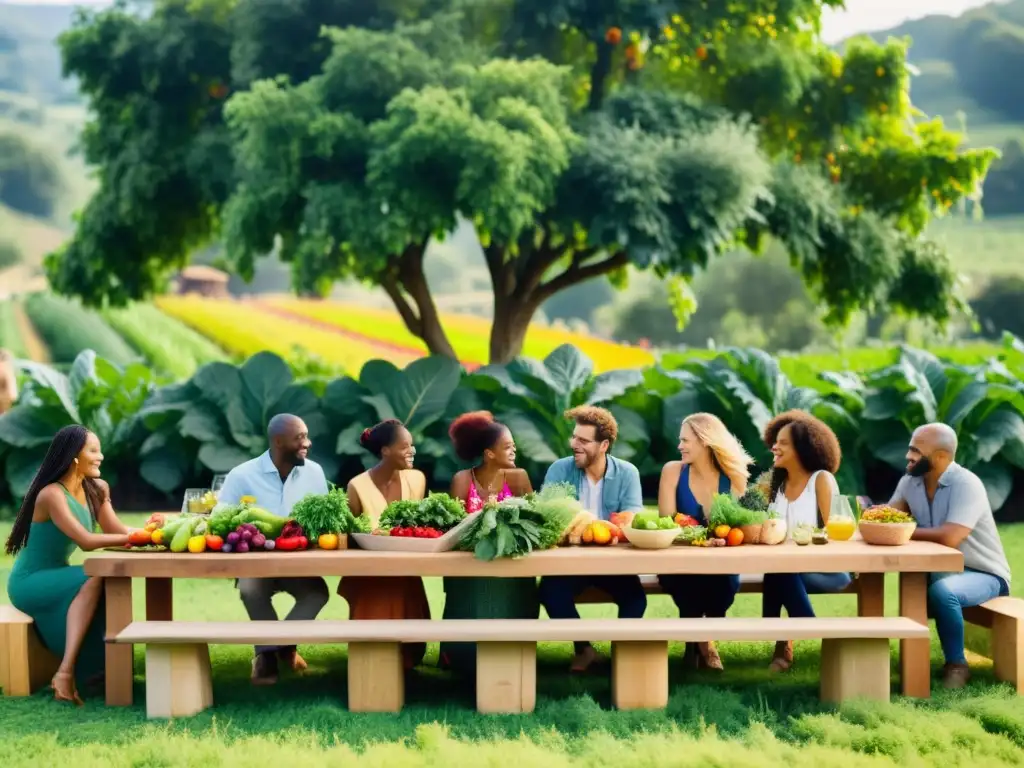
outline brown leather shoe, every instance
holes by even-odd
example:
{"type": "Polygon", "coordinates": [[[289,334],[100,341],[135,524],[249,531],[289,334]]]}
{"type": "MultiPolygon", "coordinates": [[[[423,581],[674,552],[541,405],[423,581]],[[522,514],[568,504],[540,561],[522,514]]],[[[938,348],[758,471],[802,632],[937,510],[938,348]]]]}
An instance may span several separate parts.
{"type": "Polygon", "coordinates": [[[698,668],[707,669],[715,671],[723,671],[724,667],[716,647],[714,643],[707,642],[697,644],[698,658],[698,668]]]}
{"type": "Polygon", "coordinates": [[[288,649],[281,651],[280,656],[281,660],[293,671],[299,673],[304,672],[308,667],[307,663],[295,649],[288,649]]]}
{"type": "Polygon", "coordinates": [[[971,677],[969,667],[965,664],[946,664],[944,668],[943,685],[946,689],[958,689],[962,688],[967,684],[971,677]]]}
{"type": "Polygon", "coordinates": [[[792,641],[777,641],[775,650],[770,667],[771,671],[782,672],[787,671],[792,667],[793,659],[793,645],[792,641]]]}

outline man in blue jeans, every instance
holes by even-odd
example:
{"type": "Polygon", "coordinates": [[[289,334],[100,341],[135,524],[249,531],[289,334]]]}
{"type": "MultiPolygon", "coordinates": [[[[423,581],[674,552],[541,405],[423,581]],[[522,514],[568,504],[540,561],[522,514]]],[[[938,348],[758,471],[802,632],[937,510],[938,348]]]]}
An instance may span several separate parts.
{"type": "Polygon", "coordinates": [[[958,549],[964,554],[964,573],[930,574],[928,594],[928,611],[935,622],[945,658],[944,682],[945,688],[962,688],[969,680],[970,674],[965,655],[963,608],[979,605],[998,596],[1008,595],[1011,575],[983,482],[975,474],[956,463],[957,435],[947,424],[934,423],[921,426],[913,433],[907,455],[907,475],[901,479],[889,505],[910,513],[918,523],[913,539],[934,542],[958,549]]]}
{"type": "MultiPolygon", "coordinates": [[[[592,406],[582,406],[566,412],[566,418],[576,422],[570,442],[573,455],[553,463],[545,475],[544,484],[570,483],[574,486],[581,504],[597,518],[608,520],[613,512],[642,512],[643,504],[639,472],[633,464],[607,455],[617,437],[617,423],[610,411],[592,406]]],[[[595,587],[609,594],[617,605],[619,618],[642,618],[646,609],[646,595],[638,576],[580,575],[543,577],[540,584],[539,597],[551,619],[580,619],[574,599],[588,587],[595,587]]],[[[576,642],[572,668],[574,672],[584,672],[597,658],[596,650],[588,642],[576,642]]]]}

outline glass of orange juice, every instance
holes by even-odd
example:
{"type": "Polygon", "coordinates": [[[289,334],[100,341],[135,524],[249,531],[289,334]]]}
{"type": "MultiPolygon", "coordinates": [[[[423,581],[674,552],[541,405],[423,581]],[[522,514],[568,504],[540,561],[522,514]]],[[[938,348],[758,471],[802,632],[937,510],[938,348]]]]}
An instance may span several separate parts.
{"type": "Polygon", "coordinates": [[[856,530],[856,524],[848,498],[837,494],[832,500],[826,531],[829,539],[833,541],[846,541],[852,538],[856,530]]]}

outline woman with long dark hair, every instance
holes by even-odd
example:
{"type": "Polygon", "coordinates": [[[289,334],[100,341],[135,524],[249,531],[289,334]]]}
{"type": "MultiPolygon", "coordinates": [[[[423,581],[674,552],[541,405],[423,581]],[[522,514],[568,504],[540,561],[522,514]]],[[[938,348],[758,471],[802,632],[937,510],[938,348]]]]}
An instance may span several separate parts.
{"type": "MultiPolygon", "coordinates": [[[[375,528],[381,514],[390,503],[401,500],[423,500],[426,492],[426,479],[422,472],[413,468],[416,451],[411,433],[399,420],[391,418],[363,431],[360,440],[361,446],[377,459],[377,464],[351,480],[347,488],[350,511],[356,516],[365,515],[375,528]]],[[[430,610],[422,579],[418,577],[345,576],[339,583],[338,594],[349,603],[349,617],[354,620],[407,619],[430,619],[430,610]]],[[[403,644],[403,660],[407,670],[420,663],[426,651],[426,644],[403,644]]]]}
{"type": "Polygon", "coordinates": [[[98,438],[83,426],[74,425],[63,428],[55,435],[19,511],[6,546],[6,553],[17,556],[7,582],[9,599],[16,608],[32,617],[46,648],[63,658],[51,684],[56,699],[82,704],[75,681],[102,674],[104,659],[104,621],[102,578],[86,576],[82,567],[69,565],[69,557],[76,546],[85,551],[127,544],[129,529],[119,521],[111,505],[109,486],[99,478],[103,456],[98,438]],[[95,533],[97,523],[104,533],[95,533]]]}

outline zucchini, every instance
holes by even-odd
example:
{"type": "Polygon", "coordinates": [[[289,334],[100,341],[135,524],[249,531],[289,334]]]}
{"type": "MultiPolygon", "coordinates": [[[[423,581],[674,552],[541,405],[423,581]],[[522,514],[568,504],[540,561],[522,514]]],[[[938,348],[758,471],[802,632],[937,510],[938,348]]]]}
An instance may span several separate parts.
{"type": "Polygon", "coordinates": [[[189,538],[193,535],[193,531],[199,522],[197,519],[189,519],[175,533],[170,545],[170,551],[173,553],[179,553],[184,552],[187,548],[189,538]]]}

